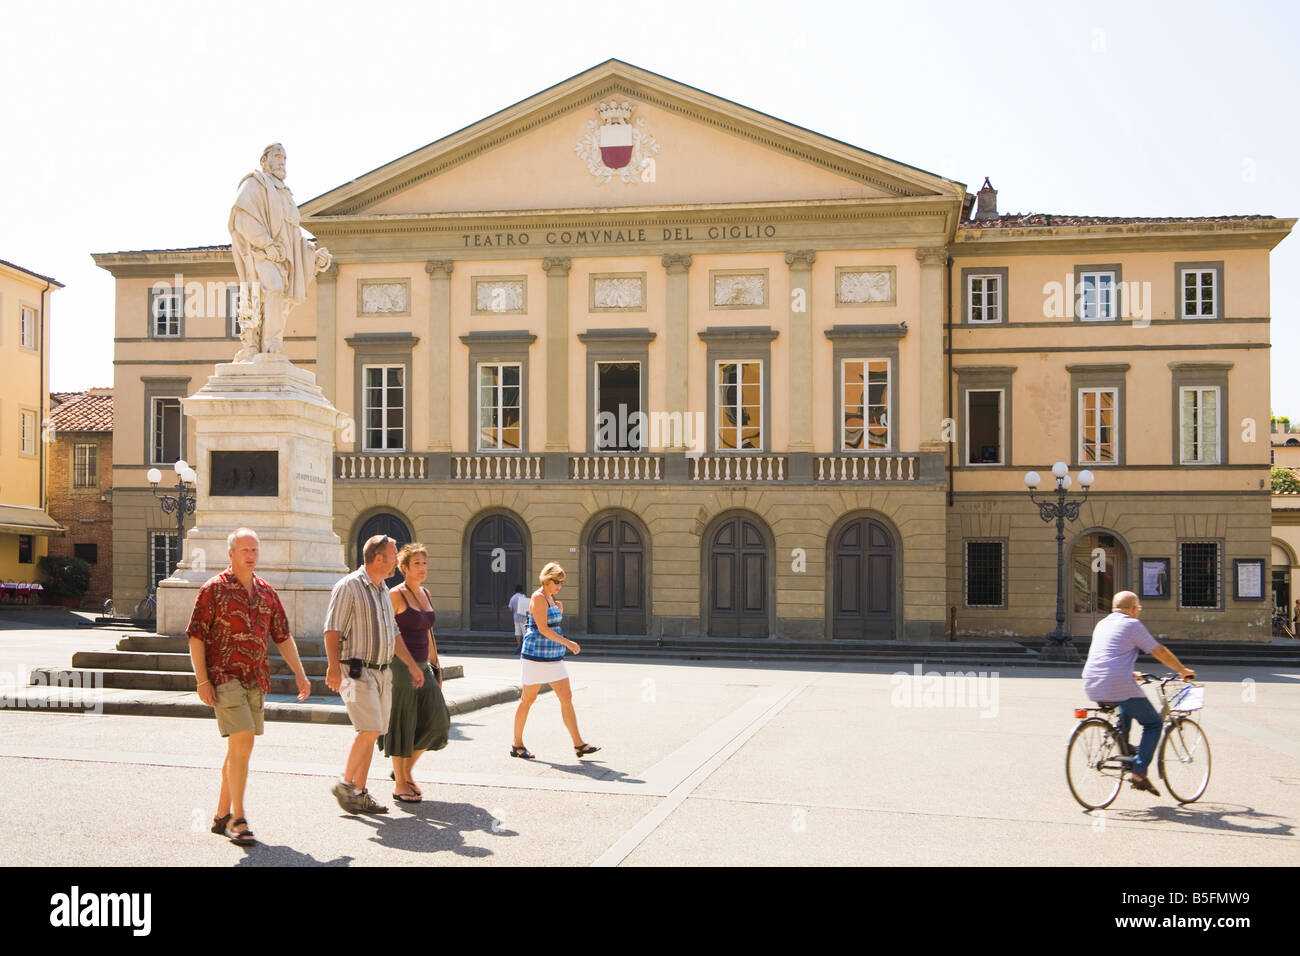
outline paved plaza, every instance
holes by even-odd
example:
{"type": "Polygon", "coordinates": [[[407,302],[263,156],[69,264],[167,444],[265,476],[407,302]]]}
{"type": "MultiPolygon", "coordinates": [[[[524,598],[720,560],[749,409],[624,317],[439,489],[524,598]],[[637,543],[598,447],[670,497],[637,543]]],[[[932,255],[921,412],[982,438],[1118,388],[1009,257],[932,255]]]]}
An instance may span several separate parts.
{"type": "MultiPolygon", "coordinates": [[[[449,748],[426,756],[415,773],[427,799],[417,806],[394,805],[382,756],[373,762],[372,790],[392,811],[379,817],[344,815],[328,792],[352,739],[349,726],[270,722],[254,751],[246,806],[261,845],[245,850],[209,833],[224,747],[212,720],[0,711],[0,842],[11,865],[676,865],[1300,865],[1300,673],[1240,667],[1206,667],[1207,705],[1202,721],[1213,749],[1213,776],[1204,799],[1186,807],[1125,788],[1108,812],[1085,814],[1067,791],[1062,764],[1074,706],[1084,704],[1076,669],[1010,669],[948,680],[914,675],[908,665],[732,665],[598,660],[581,655],[569,661],[582,733],[603,750],[582,763],[575,759],[551,695],[535,704],[525,739],[537,761],[508,758],[514,704],[497,705],[455,718],[449,748]]],[[[72,651],[110,647],[116,633],[19,628],[0,620],[0,664],[8,674],[24,666],[68,664],[72,651]]],[[[449,659],[477,677],[514,678],[519,663],[506,656],[449,659]]]]}

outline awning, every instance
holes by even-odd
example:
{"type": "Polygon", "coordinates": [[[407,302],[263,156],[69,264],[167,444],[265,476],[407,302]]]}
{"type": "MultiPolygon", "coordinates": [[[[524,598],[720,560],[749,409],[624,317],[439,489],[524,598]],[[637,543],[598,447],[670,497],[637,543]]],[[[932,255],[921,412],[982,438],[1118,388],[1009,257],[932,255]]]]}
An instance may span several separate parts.
{"type": "Polygon", "coordinates": [[[62,536],[66,530],[55,521],[43,509],[14,505],[0,504],[0,533],[19,534],[33,534],[49,536],[62,536]]]}

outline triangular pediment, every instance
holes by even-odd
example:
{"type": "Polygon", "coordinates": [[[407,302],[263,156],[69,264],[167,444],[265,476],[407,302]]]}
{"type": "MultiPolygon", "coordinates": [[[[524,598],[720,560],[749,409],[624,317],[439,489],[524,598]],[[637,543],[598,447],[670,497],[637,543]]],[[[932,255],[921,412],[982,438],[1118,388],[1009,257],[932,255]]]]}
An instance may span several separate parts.
{"type": "Polygon", "coordinates": [[[306,203],[303,219],[428,215],[432,214],[832,200],[962,199],[963,185],[800,128],[617,60],[611,60],[306,203]]]}

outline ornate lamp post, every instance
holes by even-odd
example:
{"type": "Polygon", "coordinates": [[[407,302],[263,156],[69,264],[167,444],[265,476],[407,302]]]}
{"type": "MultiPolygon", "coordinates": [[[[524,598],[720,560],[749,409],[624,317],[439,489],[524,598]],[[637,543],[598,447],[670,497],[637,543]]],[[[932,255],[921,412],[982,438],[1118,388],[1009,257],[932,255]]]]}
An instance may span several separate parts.
{"type": "Polygon", "coordinates": [[[147,478],[156,497],[160,502],[164,514],[175,513],[177,524],[178,551],[184,538],[184,516],[194,514],[196,507],[196,473],[183,458],[175,462],[173,468],[177,476],[176,494],[159,494],[157,486],[163,476],[158,468],[151,468],[147,473],[147,478]]]}
{"type": "Polygon", "coordinates": [[[1078,656],[1065,625],[1065,567],[1063,550],[1065,520],[1076,521],[1082,505],[1094,480],[1092,472],[1084,469],[1079,475],[1079,483],[1084,490],[1083,498],[1067,501],[1067,493],[1072,484],[1067,463],[1058,461],[1053,466],[1052,473],[1056,481],[1054,502],[1049,496],[1040,500],[1033,495],[1041,479],[1037,472],[1030,471],[1023,477],[1032,503],[1037,506],[1044,522],[1056,521],[1057,532],[1057,587],[1056,628],[1048,636],[1042,657],[1048,660],[1077,660],[1078,656]]]}

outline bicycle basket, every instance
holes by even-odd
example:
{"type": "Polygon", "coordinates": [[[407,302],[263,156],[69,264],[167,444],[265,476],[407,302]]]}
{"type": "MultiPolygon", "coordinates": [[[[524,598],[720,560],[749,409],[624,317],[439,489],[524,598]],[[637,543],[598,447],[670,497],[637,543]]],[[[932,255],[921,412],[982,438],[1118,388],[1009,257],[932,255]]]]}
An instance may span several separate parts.
{"type": "Polygon", "coordinates": [[[1174,711],[1194,711],[1204,708],[1204,687],[1196,686],[1186,686],[1170,699],[1170,709],[1174,711]]]}

